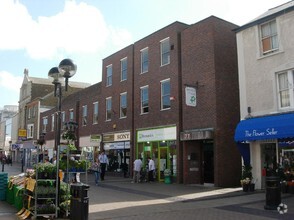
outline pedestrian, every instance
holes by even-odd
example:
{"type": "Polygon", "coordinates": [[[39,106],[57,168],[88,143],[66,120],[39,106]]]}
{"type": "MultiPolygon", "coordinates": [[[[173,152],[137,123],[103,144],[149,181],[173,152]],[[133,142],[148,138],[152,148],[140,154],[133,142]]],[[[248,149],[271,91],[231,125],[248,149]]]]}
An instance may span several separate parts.
{"type": "Polygon", "coordinates": [[[9,166],[9,163],[12,167],[12,159],[11,155],[8,155],[7,162],[9,166]]]}
{"type": "Polygon", "coordinates": [[[149,182],[153,182],[154,180],[154,178],[155,164],[151,157],[148,157],[148,178],[149,182]]]}
{"type": "Polygon", "coordinates": [[[101,172],[100,162],[98,158],[96,158],[95,162],[92,164],[91,169],[94,173],[95,177],[95,183],[97,187],[99,181],[99,177],[101,172]]]}
{"type": "Polygon", "coordinates": [[[106,156],[104,149],[99,156],[98,159],[100,161],[101,171],[100,178],[101,176],[101,181],[104,181],[105,171],[106,171],[106,167],[108,164],[108,159],[107,154],[106,156]]]}
{"type": "Polygon", "coordinates": [[[143,159],[139,158],[135,160],[133,164],[134,165],[133,172],[133,179],[132,183],[137,183],[135,182],[139,183],[140,179],[140,174],[142,166],[142,160],[143,159]]]}

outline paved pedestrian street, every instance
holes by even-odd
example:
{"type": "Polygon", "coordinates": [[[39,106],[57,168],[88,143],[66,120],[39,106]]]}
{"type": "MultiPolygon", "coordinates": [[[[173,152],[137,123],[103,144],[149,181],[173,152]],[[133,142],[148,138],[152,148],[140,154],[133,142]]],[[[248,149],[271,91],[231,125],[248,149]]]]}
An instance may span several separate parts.
{"type": "MultiPolygon", "coordinates": [[[[81,175],[81,180],[87,183],[90,187],[88,192],[89,204],[83,204],[82,202],[78,208],[78,213],[84,213],[89,207],[88,219],[123,219],[150,219],[154,220],[159,219],[178,219],[182,220],[187,219],[218,219],[227,220],[232,219],[236,220],[251,219],[294,219],[294,198],[293,194],[282,194],[282,202],[288,206],[287,213],[281,214],[276,210],[264,210],[265,203],[265,190],[256,190],[255,192],[247,193],[243,192],[241,188],[219,188],[210,186],[156,183],[132,183],[130,178],[110,176],[106,172],[105,181],[101,182],[96,187],[93,174],[81,175]]],[[[0,220],[18,219],[15,214],[17,210],[5,201],[0,201],[0,220]]],[[[14,163],[12,167],[5,166],[5,170],[9,175],[15,175],[20,173],[20,168],[19,164],[14,163]]]]}

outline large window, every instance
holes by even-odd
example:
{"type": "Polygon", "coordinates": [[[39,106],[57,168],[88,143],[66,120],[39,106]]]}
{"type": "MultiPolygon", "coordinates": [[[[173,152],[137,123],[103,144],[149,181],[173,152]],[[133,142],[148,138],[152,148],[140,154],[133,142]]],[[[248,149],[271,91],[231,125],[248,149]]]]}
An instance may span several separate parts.
{"type": "Polygon", "coordinates": [[[98,102],[94,102],[96,103],[93,103],[93,124],[97,124],[98,122],[98,102]]]}
{"type": "Polygon", "coordinates": [[[107,74],[106,79],[106,86],[111,86],[112,84],[112,65],[110,65],[106,67],[106,76],[107,74]]]}
{"type": "Polygon", "coordinates": [[[29,120],[31,117],[32,108],[30,108],[32,107],[28,108],[28,115],[27,116],[29,120]]]}
{"type": "Polygon", "coordinates": [[[121,81],[123,81],[127,80],[127,58],[125,58],[121,60],[121,81]]]}
{"type": "Polygon", "coordinates": [[[293,70],[285,72],[281,73],[280,72],[277,76],[278,81],[279,107],[281,108],[294,107],[293,98],[294,100],[293,89],[293,82],[294,84],[293,75],[293,70]]]}
{"type": "Polygon", "coordinates": [[[63,112],[65,111],[61,112],[61,119],[62,125],[65,121],[65,112],[63,112]]]}
{"type": "Polygon", "coordinates": [[[51,131],[54,131],[55,119],[55,114],[52,114],[51,117],[51,131]]]}
{"type": "Polygon", "coordinates": [[[87,125],[87,105],[84,105],[82,108],[82,125],[85,126],[87,125]]]}
{"type": "Polygon", "coordinates": [[[278,50],[278,38],[276,21],[274,20],[275,21],[271,21],[260,26],[261,30],[261,38],[262,48],[262,52],[264,55],[270,53],[274,52],[274,51],[278,50]]]}
{"type": "Polygon", "coordinates": [[[168,109],[170,108],[170,81],[168,78],[167,80],[161,81],[161,110],[168,109]]]}
{"type": "Polygon", "coordinates": [[[149,63],[148,48],[144,48],[146,49],[142,49],[141,52],[141,73],[149,72],[148,71],[149,63]]]}
{"type": "Polygon", "coordinates": [[[125,118],[127,114],[127,93],[125,92],[126,93],[121,93],[120,96],[120,118],[125,118]]]}
{"type": "Polygon", "coordinates": [[[47,132],[47,130],[48,118],[47,117],[43,117],[43,125],[42,132],[45,133],[47,132]]]}
{"type": "Polygon", "coordinates": [[[69,121],[74,121],[74,113],[73,109],[70,109],[69,112],[69,121]]]}
{"type": "Polygon", "coordinates": [[[170,45],[169,38],[167,38],[161,41],[161,66],[166,65],[170,63],[170,45]]]}
{"type": "Polygon", "coordinates": [[[33,138],[34,136],[34,124],[28,124],[27,127],[27,138],[33,138]]]}
{"type": "Polygon", "coordinates": [[[148,92],[149,88],[148,86],[143,86],[145,87],[141,87],[141,114],[148,113],[149,111],[149,93],[148,95],[149,91],[148,92]]]}
{"type": "Polygon", "coordinates": [[[110,121],[112,116],[112,99],[113,98],[109,97],[107,98],[106,99],[106,121],[110,121]]]}

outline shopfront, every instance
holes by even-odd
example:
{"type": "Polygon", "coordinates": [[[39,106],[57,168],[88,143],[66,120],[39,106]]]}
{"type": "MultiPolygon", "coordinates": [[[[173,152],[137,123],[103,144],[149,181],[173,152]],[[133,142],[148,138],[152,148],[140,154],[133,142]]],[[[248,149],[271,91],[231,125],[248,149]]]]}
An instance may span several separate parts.
{"type": "Polygon", "coordinates": [[[202,129],[198,129],[188,130],[180,133],[180,140],[183,141],[183,149],[184,149],[183,153],[184,175],[184,183],[189,184],[214,184],[214,162],[215,158],[214,141],[214,128],[204,128],[202,129]]]}
{"type": "Polygon", "coordinates": [[[79,143],[79,147],[82,152],[83,159],[85,159],[92,162],[93,160],[94,162],[94,156],[97,155],[100,150],[100,145],[102,138],[103,137],[99,134],[91,134],[90,136],[80,137],[79,143]]]}
{"type": "Polygon", "coordinates": [[[244,164],[251,164],[253,168],[253,177],[256,181],[255,186],[259,189],[265,188],[265,177],[272,175],[279,175],[282,181],[285,177],[284,173],[289,173],[289,178],[293,179],[294,163],[294,159],[293,155],[294,149],[294,113],[289,113],[287,114],[283,114],[260,117],[252,118],[241,121],[238,125],[235,132],[235,140],[242,156],[244,164]]]}
{"type": "Polygon", "coordinates": [[[109,163],[107,170],[109,172],[122,173],[124,177],[128,177],[130,170],[130,132],[128,131],[126,132],[111,133],[103,134],[103,149],[105,150],[105,154],[107,155],[109,163]]]}
{"type": "Polygon", "coordinates": [[[177,134],[176,130],[176,126],[170,126],[172,127],[154,128],[146,130],[137,130],[137,137],[136,158],[142,158],[143,164],[143,169],[146,170],[148,162],[147,158],[150,157],[154,160],[156,169],[155,176],[157,181],[164,181],[164,170],[169,169],[174,180],[177,176],[177,159],[176,140],[177,134]]]}

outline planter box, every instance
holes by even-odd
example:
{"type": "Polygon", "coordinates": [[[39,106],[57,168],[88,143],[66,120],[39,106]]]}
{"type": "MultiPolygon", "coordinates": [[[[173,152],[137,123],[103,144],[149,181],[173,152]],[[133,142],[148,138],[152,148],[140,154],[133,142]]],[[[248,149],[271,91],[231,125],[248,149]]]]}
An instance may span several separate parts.
{"type": "Polygon", "coordinates": [[[171,177],[169,176],[165,176],[164,179],[165,184],[171,184],[171,177]]]}

